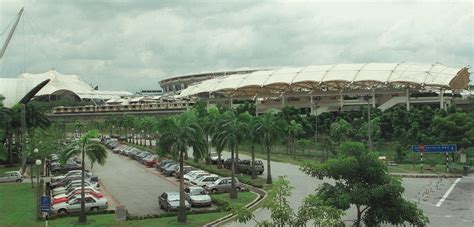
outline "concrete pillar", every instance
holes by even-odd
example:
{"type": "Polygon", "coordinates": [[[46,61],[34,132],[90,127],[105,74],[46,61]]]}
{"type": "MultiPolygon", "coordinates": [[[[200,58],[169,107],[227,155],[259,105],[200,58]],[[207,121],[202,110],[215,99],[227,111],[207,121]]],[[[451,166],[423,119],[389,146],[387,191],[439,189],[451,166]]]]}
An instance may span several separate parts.
{"type": "Polygon", "coordinates": [[[310,108],[311,110],[310,115],[313,115],[314,113],[313,98],[312,94],[310,97],[310,108]]]}
{"type": "Polygon", "coordinates": [[[375,94],[375,90],[373,88],[372,91],[372,107],[375,108],[376,106],[375,94]]]}
{"type": "Polygon", "coordinates": [[[342,111],[344,106],[344,101],[342,91],[340,94],[340,111],[342,111]]]}
{"type": "Polygon", "coordinates": [[[230,107],[232,110],[233,106],[233,99],[231,95],[230,100],[230,107]]]}
{"type": "Polygon", "coordinates": [[[406,88],[406,107],[407,111],[410,111],[410,101],[409,92],[409,88],[406,88]]]}

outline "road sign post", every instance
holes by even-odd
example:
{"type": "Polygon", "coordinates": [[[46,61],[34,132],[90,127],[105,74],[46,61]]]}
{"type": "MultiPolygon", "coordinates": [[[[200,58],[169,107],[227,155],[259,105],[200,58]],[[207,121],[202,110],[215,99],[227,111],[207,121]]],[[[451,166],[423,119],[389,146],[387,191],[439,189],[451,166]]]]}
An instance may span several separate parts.
{"type": "Polygon", "coordinates": [[[412,148],[412,152],[416,153],[418,152],[420,153],[421,165],[421,171],[423,174],[423,157],[424,153],[446,153],[446,172],[449,173],[449,153],[450,153],[454,154],[457,150],[457,146],[454,144],[431,145],[418,144],[420,145],[413,145],[412,148]]]}
{"type": "Polygon", "coordinates": [[[40,199],[40,203],[41,209],[42,212],[46,212],[49,213],[51,205],[51,197],[43,195],[42,195],[40,199]]]}

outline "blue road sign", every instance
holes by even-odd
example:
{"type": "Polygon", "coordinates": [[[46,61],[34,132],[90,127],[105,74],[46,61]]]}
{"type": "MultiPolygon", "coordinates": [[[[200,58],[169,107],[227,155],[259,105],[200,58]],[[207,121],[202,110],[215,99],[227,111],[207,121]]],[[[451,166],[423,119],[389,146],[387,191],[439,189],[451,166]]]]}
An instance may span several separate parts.
{"type": "Polygon", "coordinates": [[[50,211],[51,203],[51,197],[47,196],[43,196],[45,195],[41,196],[40,200],[41,210],[44,212],[48,212],[50,211]]]}
{"type": "MultiPolygon", "coordinates": [[[[457,150],[457,146],[454,144],[444,144],[440,145],[424,145],[424,151],[421,152],[428,153],[455,153],[457,150]]],[[[420,152],[420,146],[418,145],[413,145],[412,148],[412,152],[416,152],[414,153],[420,152]]]]}

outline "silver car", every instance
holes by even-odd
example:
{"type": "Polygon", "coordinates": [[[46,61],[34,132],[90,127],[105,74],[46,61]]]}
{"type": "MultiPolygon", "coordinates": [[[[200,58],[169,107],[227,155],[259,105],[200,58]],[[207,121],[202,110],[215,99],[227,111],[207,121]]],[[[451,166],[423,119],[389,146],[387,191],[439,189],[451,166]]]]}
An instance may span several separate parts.
{"type": "Polygon", "coordinates": [[[192,206],[211,206],[212,204],[212,200],[211,198],[202,187],[196,186],[192,186],[184,189],[184,190],[186,194],[186,199],[191,205],[192,206]]]}
{"type": "Polygon", "coordinates": [[[214,182],[220,178],[218,175],[212,174],[210,175],[205,175],[200,177],[196,179],[191,181],[192,184],[203,187],[204,186],[208,184],[210,184],[214,182]]]}
{"type": "Polygon", "coordinates": [[[17,182],[19,183],[23,181],[23,178],[20,172],[18,171],[9,171],[2,174],[0,174],[0,182],[17,182]]]}
{"type": "MultiPolygon", "coordinates": [[[[215,181],[214,183],[206,185],[206,186],[203,188],[209,192],[215,193],[218,192],[229,192],[231,188],[231,181],[232,181],[231,177],[224,177],[226,178],[221,178],[215,181]]],[[[239,191],[242,189],[242,184],[237,180],[239,179],[235,178],[235,188],[238,192],[239,191]]]]}
{"type": "MultiPolygon", "coordinates": [[[[179,192],[164,192],[158,197],[159,207],[169,212],[171,211],[175,211],[179,210],[180,203],[180,199],[179,192]]],[[[189,210],[191,208],[190,204],[186,201],[185,200],[185,205],[187,210],[189,210]]]]}
{"type": "MultiPolygon", "coordinates": [[[[66,215],[66,214],[79,212],[81,208],[81,198],[72,198],[72,199],[66,202],[55,204],[51,206],[51,211],[53,214],[66,215]]],[[[109,204],[108,203],[107,199],[105,197],[99,198],[97,198],[89,194],[85,194],[85,205],[86,211],[90,211],[95,212],[102,210],[106,210],[107,209],[109,204]]]]}

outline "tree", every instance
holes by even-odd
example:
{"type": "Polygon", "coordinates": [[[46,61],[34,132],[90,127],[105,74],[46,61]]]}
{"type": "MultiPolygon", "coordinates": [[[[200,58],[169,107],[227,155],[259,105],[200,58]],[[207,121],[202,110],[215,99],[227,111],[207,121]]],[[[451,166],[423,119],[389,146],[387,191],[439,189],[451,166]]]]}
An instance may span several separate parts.
{"type": "Polygon", "coordinates": [[[323,183],[317,190],[316,196],[324,204],[342,210],[348,210],[352,204],[357,208],[357,217],[355,221],[355,226],[361,226],[362,222],[368,226],[376,226],[382,223],[387,222],[393,225],[402,224],[407,222],[413,225],[421,226],[425,226],[429,221],[427,217],[423,215],[423,211],[417,208],[416,205],[402,198],[403,189],[400,179],[387,174],[387,168],[385,164],[378,160],[378,154],[374,152],[369,153],[361,142],[343,142],[340,147],[339,157],[331,159],[322,164],[314,163],[307,163],[302,166],[301,170],[309,175],[320,179],[327,178],[335,179],[335,184],[323,183]]]}
{"type": "Polygon", "coordinates": [[[81,154],[82,159],[81,170],[82,174],[81,181],[81,208],[78,222],[81,224],[87,223],[87,217],[85,211],[85,193],[84,189],[85,177],[85,156],[101,165],[104,165],[107,157],[107,152],[105,148],[101,145],[92,139],[99,137],[99,132],[95,130],[89,131],[79,139],[79,141],[72,144],[64,150],[61,154],[61,160],[63,163],[73,156],[81,154]]]}
{"type": "Polygon", "coordinates": [[[272,184],[271,168],[271,164],[270,156],[271,148],[274,143],[282,138],[284,133],[283,132],[284,122],[276,117],[272,112],[266,112],[263,116],[259,117],[257,122],[255,124],[256,135],[258,136],[259,140],[264,146],[266,148],[267,158],[267,184],[272,184]]]}
{"type": "Polygon", "coordinates": [[[352,132],[352,126],[346,120],[342,119],[338,119],[338,120],[331,124],[330,127],[330,136],[331,136],[333,140],[337,141],[339,143],[347,139],[348,139],[352,132]]]}
{"type": "Polygon", "coordinates": [[[302,205],[298,208],[298,212],[294,212],[289,203],[289,198],[291,197],[293,188],[290,184],[286,177],[280,176],[274,183],[272,188],[268,191],[268,199],[263,203],[263,208],[271,211],[271,220],[257,221],[252,211],[241,205],[230,205],[231,212],[236,215],[237,222],[246,223],[253,219],[256,223],[256,226],[305,226],[308,221],[312,220],[319,226],[340,226],[341,224],[340,218],[343,213],[342,211],[334,208],[323,205],[314,195],[310,195],[305,198],[302,205]]]}
{"type": "MultiPolygon", "coordinates": [[[[203,154],[206,150],[205,143],[203,135],[203,131],[199,124],[196,112],[194,111],[188,111],[176,117],[172,117],[160,124],[166,125],[166,129],[161,131],[160,142],[160,147],[171,147],[175,149],[179,152],[180,160],[180,173],[183,177],[184,155],[188,149],[188,147],[192,147],[195,155],[203,154]]],[[[186,223],[187,220],[186,213],[184,187],[184,181],[182,176],[180,179],[180,205],[177,220],[181,223],[186,223]]]]}
{"type": "Polygon", "coordinates": [[[304,131],[302,125],[298,123],[294,120],[292,120],[289,122],[290,123],[286,125],[285,130],[288,139],[287,139],[290,152],[295,158],[296,153],[295,152],[295,141],[296,137],[304,133],[304,131]]]}
{"type": "Polygon", "coordinates": [[[231,111],[227,111],[223,113],[223,114],[220,120],[218,121],[216,133],[213,135],[212,140],[219,148],[228,147],[231,153],[231,188],[229,195],[231,199],[237,199],[237,193],[235,189],[235,163],[236,157],[234,156],[236,148],[241,140],[243,135],[244,134],[240,131],[242,128],[239,124],[241,123],[235,114],[231,111]]]}

